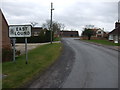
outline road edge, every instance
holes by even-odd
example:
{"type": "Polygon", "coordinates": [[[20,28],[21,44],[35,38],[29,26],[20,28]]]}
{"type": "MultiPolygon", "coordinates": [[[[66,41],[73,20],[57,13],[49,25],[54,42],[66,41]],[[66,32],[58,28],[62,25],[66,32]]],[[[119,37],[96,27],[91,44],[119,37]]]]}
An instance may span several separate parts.
{"type": "Polygon", "coordinates": [[[79,40],[83,42],[90,43],[88,44],[93,44],[99,46],[110,49],[120,52],[120,46],[117,47],[119,48],[115,48],[115,46],[111,46],[100,44],[92,42],[86,41],[81,40],[79,39],[77,39],[75,40],[79,40]]]}

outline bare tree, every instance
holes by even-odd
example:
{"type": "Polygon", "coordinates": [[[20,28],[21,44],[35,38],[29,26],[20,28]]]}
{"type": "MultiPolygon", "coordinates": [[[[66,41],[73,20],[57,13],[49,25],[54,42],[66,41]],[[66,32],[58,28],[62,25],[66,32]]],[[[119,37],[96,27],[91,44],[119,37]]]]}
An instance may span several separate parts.
{"type": "Polygon", "coordinates": [[[33,27],[39,23],[35,22],[30,22],[30,23],[32,26],[33,27]]]}
{"type": "MultiPolygon", "coordinates": [[[[64,29],[65,25],[54,21],[52,23],[53,27],[52,27],[54,32],[58,32],[62,29],[64,29]]],[[[43,22],[42,27],[47,29],[50,30],[50,20],[46,20],[46,23],[44,23],[43,22]]]]}
{"type": "Polygon", "coordinates": [[[42,24],[42,27],[45,29],[50,30],[50,20],[46,20],[46,22],[42,24]]]}
{"type": "Polygon", "coordinates": [[[61,23],[60,26],[61,24],[61,30],[64,30],[65,26],[65,25],[61,23]]]}

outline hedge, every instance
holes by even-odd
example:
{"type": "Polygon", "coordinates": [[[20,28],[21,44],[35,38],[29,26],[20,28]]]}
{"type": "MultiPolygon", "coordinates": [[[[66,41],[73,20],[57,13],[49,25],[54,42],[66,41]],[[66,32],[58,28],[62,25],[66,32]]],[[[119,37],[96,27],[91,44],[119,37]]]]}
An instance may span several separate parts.
{"type": "MultiPolygon", "coordinates": [[[[44,34],[44,31],[41,31],[39,35],[40,36],[32,36],[27,39],[28,43],[39,43],[50,42],[51,40],[51,32],[47,30],[44,34]]],[[[25,43],[25,38],[19,37],[16,38],[16,43],[25,43]]],[[[53,34],[52,32],[52,36],[53,38],[53,34]]]]}

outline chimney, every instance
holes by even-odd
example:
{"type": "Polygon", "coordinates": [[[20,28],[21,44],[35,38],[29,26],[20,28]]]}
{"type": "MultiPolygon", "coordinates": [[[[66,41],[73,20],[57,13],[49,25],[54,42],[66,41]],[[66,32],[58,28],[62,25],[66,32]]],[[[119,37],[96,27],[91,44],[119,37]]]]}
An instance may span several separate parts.
{"type": "Polygon", "coordinates": [[[118,20],[119,21],[115,23],[115,28],[119,27],[120,25],[120,21],[118,20]]]}

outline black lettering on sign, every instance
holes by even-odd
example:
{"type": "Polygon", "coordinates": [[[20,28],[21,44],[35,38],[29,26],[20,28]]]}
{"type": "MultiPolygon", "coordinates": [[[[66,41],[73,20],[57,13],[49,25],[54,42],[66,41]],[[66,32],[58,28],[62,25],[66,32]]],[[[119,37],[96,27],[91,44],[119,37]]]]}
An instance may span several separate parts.
{"type": "Polygon", "coordinates": [[[29,27],[25,27],[26,32],[28,28],[29,27]]]}
{"type": "Polygon", "coordinates": [[[28,35],[31,33],[28,31],[27,34],[28,35]]]}
{"type": "Polygon", "coordinates": [[[20,26],[19,28],[20,32],[22,30],[20,26]]]}
{"type": "Polygon", "coordinates": [[[24,31],[24,27],[22,27],[22,31],[24,31]]]}
{"type": "Polygon", "coordinates": [[[26,32],[24,32],[24,35],[26,35],[26,32]]]}
{"type": "Polygon", "coordinates": [[[18,31],[18,27],[16,27],[16,31],[18,31]]]}
{"type": "Polygon", "coordinates": [[[20,35],[20,32],[17,32],[17,35],[20,35]]]}
{"type": "Polygon", "coordinates": [[[15,32],[15,35],[17,35],[17,32],[15,32]]]}
{"type": "Polygon", "coordinates": [[[22,33],[21,31],[21,35],[24,35],[23,31],[22,33]]]}
{"type": "Polygon", "coordinates": [[[22,30],[25,31],[26,30],[25,27],[22,27],[22,30]]]}

